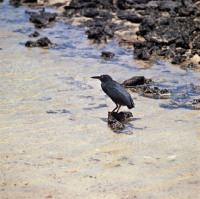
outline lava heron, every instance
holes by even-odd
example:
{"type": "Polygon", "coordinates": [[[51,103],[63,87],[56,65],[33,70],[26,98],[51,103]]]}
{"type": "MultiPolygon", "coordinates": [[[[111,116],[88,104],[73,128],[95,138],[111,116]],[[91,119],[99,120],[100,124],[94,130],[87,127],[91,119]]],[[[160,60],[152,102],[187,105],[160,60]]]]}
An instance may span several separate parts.
{"type": "Polygon", "coordinates": [[[100,76],[94,76],[90,78],[93,78],[98,79],[101,81],[101,85],[102,89],[112,100],[116,105],[116,106],[112,111],[113,113],[116,109],[117,114],[121,106],[126,106],[130,109],[135,107],[133,100],[130,95],[124,87],[119,84],[119,83],[115,81],[108,75],[102,75],[100,76]]]}

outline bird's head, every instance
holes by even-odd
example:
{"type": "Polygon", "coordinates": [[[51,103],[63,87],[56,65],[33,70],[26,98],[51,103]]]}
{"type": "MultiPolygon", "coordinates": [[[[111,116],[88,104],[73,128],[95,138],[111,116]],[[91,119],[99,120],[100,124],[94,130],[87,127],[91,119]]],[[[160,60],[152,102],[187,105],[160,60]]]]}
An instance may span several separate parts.
{"type": "Polygon", "coordinates": [[[94,76],[90,78],[93,78],[98,79],[102,82],[107,82],[113,79],[108,75],[102,75],[100,76],[94,76]]]}

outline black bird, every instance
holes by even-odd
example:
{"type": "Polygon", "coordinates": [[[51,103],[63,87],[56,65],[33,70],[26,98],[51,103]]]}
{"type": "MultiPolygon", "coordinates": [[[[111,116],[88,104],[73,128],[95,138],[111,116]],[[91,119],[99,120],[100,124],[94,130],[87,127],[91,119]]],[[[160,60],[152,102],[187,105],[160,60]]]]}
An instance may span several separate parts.
{"type": "Polygon", "coordinates": [[[102,89],[112,100],[116,105],[116,106],[112,111],[113,113],[116,109],[117,114],[121,106],[126,106],[130,109],[135,107],[133,100],[130,95],[125,88],[121,86],[118,82],[114,81],[109,75],[102,75],[100,76],[94,76],[90,78],[93,78],[98,79],[101,81],[101,85],[102,89]]]}

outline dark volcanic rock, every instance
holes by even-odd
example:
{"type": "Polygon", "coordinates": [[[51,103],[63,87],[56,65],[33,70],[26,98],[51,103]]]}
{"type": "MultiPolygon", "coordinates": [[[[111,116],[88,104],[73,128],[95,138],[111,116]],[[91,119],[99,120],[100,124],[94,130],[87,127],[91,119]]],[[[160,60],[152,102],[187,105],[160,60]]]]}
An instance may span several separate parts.
{"type": "MultiPolygon", "coordinates": [[[[192,45],[193,48],[196,49],[200,49],[200,34],[196,35],[195,33],[194,41],[192,45]]],[[[199,28],[200,30],[200,27],[199,28]]],[[[199,32],[198,31],[198,33],[199,33],[199,32]]]]}
{"type": "Polygon", "coordinates": [[[30,21],[35,24],[36,27],[39,28],[46,28],[49,24],[50,22],[54,21],[57,15],[57,13],[55,13],[45,12],[44,8],[42,11],[36,12],[26,12],[30,14],[30,21]]]}
{"type": "Polygon", "coordinates": [[[102,52],[102,56],[101,54],[102,59],[103,59],[107,60],[112,58],[116,55],[114,53],[108,52],[102,52]]]}
{"type": "Polygon", "coordinates": [[[123,20],[125,19],[125,20],[135,23],[140,23],[142,20],[142,16],[140,16],[134,13],[135,12],[131,12],[123,11],[119,10],[117,14],[118,18],[119,18],[123,20]]]}
{"type": "Polygon", "coordinates": [[[29,37],[38,37],[39,35],[39,34],[36,30],[35,32],[29,35],[29,37]]]}
{"type": "Polygon", "coordinates": [[[148,60],[150,57],[151,56],[149,51],[147,47],[143,47],[142,49],[137,49],[135,50],[135,54],[137,58],[137,59],[148,60]]]}
{"type": "Polygon", "coordinates": [[[58,8],[64,5],[66,3],[61,3],[57,2],[59,3],[52,4],[52,7],[54,7],[58,8]]]}
{"type": "Polygon", "coordinates": [[[149,2],[151,0],[118,0],[117,3],[117,7],[120,9],[124,10],[134,8],[135,6],[139,6],[141,5],[143,6],[149,2]]]}
{"type": "Polygon", "coordinates": [[[93,8],[88,8],[83,10],[82,11],[82,15],[86,17],[93,18],[99,15],[100,12],[97,10],[93,8]]]}
{"type": "MultiPolygon", "coordinates": [[[[196,0],[169,0],[165,1],[161,0],[116,0],[118,1],[110,0],[71,0],[68,6],[64,6],[65,10],[62,15],[69,18],[85,16],[87,19],[82,21],[82,26],[88,27],[88,39],[92,39],[96,43],[106,43],[108,38],[114,37],[116,31],[121,30],[127,34],[126,31],[127,26],[122,25],[126,19],[132,23],[140,23],[139,29],[136,33],[137,36],[143,37],[142,41],[146,40],[146,42],[142,43],[138,41],[133,42],[134,48],[134,57],[138,59],[146,60],[150,59],[154,56],[162,56],[167,59],[169,59],[175,64],[179,64],[189,59],[195,55],[200,55],[200,21],[198,20],[200,16],[200,4],[196,3],[196,0]],[[121,24],[118,20],[122,20],[121,24]]],[[[115,35],[119,35],[118,31],[115,35]]]]}
{"type": "Polygon", "coordinates": [[[195,92],[200,92],[200,86],[196,86],[193,84],[191,84],[192,88],[192,91],[195,92]]]}
{"type": "Polygon", "coordinates": [[[182,65],[181,68],[185,70],[194,70],[198,68],[198,66],[192,63],[191,63],[187,65],[182,65]]]}
{"type": "Polygon", "coordinates": [[[153,20],[153,18],[150,20],[143,20],[139,29],[139,30],[138,34],[145,37],[144,38],[148,41],[153,42],[157,44],[160,43],[164,45],[169,45],[173,43],[176,43],[176,47],[190,48],[189,47],[189,37],[197,28],[193,19],[191,18],[183,19],[185,18],[161,18],[153,20]]]}
{"type": "Polygon", "coordinates": [[[137,42],[133,42],[134,50],[134,57],[138,59],[144,60],[148,60],[151,56],[152,55],[156,54],[160,54],[160,50],[161,50],[159,45],[157,46],[156,47],[155,43],[151,42],[139,42],[135,41],[137,42]]]}
{"type": "Polygon", "coordinates": [[[21,0],[10,0],[9,3],[13,6],[17,8],[18,7],[21,5],[21,0]]]}
{"type": "Polygon", "coordinates": [[[37,3],[39,1],[37,0],[22,0],[23,3],[37,3]]]}
{"type": "Polygon", "coordinates": [[[122,123],[120,122],[124,122],[126,120],[132,118],[130,117],[134,117],[133,116],[131,112],[118,112],[120,113],[112,112],[108,112],[108,125],[112,130],[117,131],[121,131],[125,129],[125,125],[122,123]]]}
{"type": "Polygon", "coordinates": [[[181,2],[167,1],[162,1],[164,2],[159,2],[158,6],[159,4],[158,9],[161,11],[168,12],[172,12],[176,10],[181,6],[181,2]]]}
{"type": "Polygon", "coordinates": [[[135,76],[131,78],[124,81],[122,85],[126,87],[130,87],[135,86],[147,84],[151,83],[152,81],[151,79],[147,79],[143,76],[135,76]]]}
{"type": "Polygon", "coordinates": [[[88,39],[93,39],[93,42],[98,44],[101,43],[106,43],[107,41],[106,34],[103,27],[91,27],[87,32],[86,30],[86,34],[88,34],[88,39]]]}
{"type": "Polygon", "coordinates": [[[167,89],[159,89],[158,87],[154,87],[152,88],[148,85],[144,87],[143,90],[143,95],[148,97],[161,98],[168,98],[172,96],[172,93],[167,89]]]}
{"type": "Polygon", "coordinates": [[[46,37],[38,39],[36,42],[31,41],[27,41],[25,44],[26,47],[48,47],[48,48],[57,46],[57,44],[54,44],[46,37]]]}
{"type": "Polygon", "coordinates": [[[181,108],[189,107],[187,108],[198,109],[199,111],[200,107],[200,99],[194,99],[190,101],[186,101],[182,100],[181,101],[179,100],[175,101],[171,101],[171,105],[178,108],[178,107],[181,108]]]}
{"type": "Polygon", "coordinates": [[[142,93],[143,95],[147,97],[160,98],[168,98],[172,96],[172,92],[167,89],[161,89],[157,87],[150,87],[150,84],[154,82],[151,79],[147,79],[143,76],[135,76],[129,79],[124,81],[122,85],[126,88],[130,88],[131,91],[136,92],[142,93]]]}
{"type": "MultiPolygon", "coordinates": [[[[87,10],[85,9],[91,8],[95,10],[96,9],[100,9],[110,11],[115,11],[116,9],[117,8],[113,5],[113,1],[111,0],[106,0],[108,1],[102,0],[94,0],[96,1],[90,0],[85,0],[87,1],[79,0],[71,0],[71,3],[70,1],[69,5],[64,7],[65,11],[64,10],[64,15],[69,16],[69,12],[75,14],[82,12],[83,13],[87,10]]],[[[90,13],[89,15],[91,15],[90,13]]],[[[96,14],[95,15],[96,17],[96,14]]]]}
{"type": "Polygon", "coordinates": [[[107,42],[107,39],[112,38],[114,35],[113,25],[112,23],[109,27],[109,25],[105,25],[91,26],[89,30],[86,31],[87,36],[88,34],[88,39],[92,39],[93,41],[93,43],[98,43],[96,44],[105,43],[107,42]]]}
{"type": "MultiPolygon", "coordinates": [[[[157,54],[166,58],[173,58],[172,63],[177,64],[181,63],[186,60],[186,57],[182,55],[190,48],[190,43],[192,42],[192,38],[191,35],[196,32],[199,32],[199,29],[198,22],[195,22],[193,18],[190,17],[186,18],[180,18],[176,17],[178,18],[161,18],[157,19],[151,18],[147,20],[145,18],[142,22],[140,26],[139,31],[137,34],[143,36],[148,42],[152,42],[160,48],[161,46],[162,48],[166,45],[170,46],[171,47],[168,49],[160,49],[162,50],[156,52],[155,54],[157,54]],[[172,45],[174,46],[172,48],[171,45],[172,45]],[[179,49],[177,48],[181,48],[181,50],[179,49]]],[[[144,48],[140,47],[140,52],[137,47],[135,50],[136,56],[139,59],[148,59],[152,53],[148,53],[148,49],[143,47],[144,48]],[[137,52],[139,51],[140,53],[137,52]]],[[[198,43],[198,39],[195,39],[196,43],[193,43],[193,48],[198,50],[197,46],[199,47],[198,43]]]]}
{"type": "Polygon", "coordinates": [[[186,56],[184,56],[178,55],[174,57],[172,61],[172,64],[179,64],[185,61],[186,60],[186,56]]]}
{"type": "Polygon", "coordinates": [[[120,122],[110,114],[108,117],[108,125],[112,130],[117,131],[121,131],[125,129],[125,125],[120,122]]]}
{"type": "Polygon", "coordinates": [[[112,115],[116,120],[120,121],[124,121],[131,118],[132,117],[133,117],[132,113],[130,112],[120,112],[118,113],[114,112],[109,114],[113,114],[112,115]]]}

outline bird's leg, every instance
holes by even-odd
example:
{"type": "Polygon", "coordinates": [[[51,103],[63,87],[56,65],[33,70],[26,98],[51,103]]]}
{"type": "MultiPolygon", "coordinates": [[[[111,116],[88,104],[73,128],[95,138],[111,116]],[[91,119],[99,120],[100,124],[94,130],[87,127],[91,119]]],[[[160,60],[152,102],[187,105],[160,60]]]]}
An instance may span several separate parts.
{"type": "Polygon", "coordinates": [[[119,105],[116,112],[118,113],[119,109],[120,109],[121,105],[119,105]]]}
{"type": "Polygon", "coordinates": [[[118,107],[117,103],[116,105],[117,106],[113,109],[111,113],[113,113],[118,107]]]}

